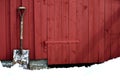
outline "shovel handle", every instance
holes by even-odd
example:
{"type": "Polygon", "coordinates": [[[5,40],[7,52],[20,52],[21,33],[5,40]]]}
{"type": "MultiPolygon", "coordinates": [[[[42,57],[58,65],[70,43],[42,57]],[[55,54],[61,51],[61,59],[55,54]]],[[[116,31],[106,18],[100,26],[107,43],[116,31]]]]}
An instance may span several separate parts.
{"type": "Polygon", "coordinates": [[[24,26],[23,22],[24,24],[23,17],[24,19],[24,15],[26,8],[22,6],[18,8],[20,16],[20,47],[21,51],[20,49],[21,52],[20,52],[22,55],[23,45],[23,31],[24,27],[22,26],[24,26]]]}
{"type": "Polygon", "coordinates": [[[23,22],[24,24],[23,19],[23,15],[21,15],[20,18],[21,18],[20,21],[20,39],[23,39],[23,22]]]}
{"type": "Polygon", "coordinates": [[[20,6],[19,8],[18,6],[18,10],[20,15],[20,39],[23,39],[23,19],[26,8],[27,7],[20,6]]]}

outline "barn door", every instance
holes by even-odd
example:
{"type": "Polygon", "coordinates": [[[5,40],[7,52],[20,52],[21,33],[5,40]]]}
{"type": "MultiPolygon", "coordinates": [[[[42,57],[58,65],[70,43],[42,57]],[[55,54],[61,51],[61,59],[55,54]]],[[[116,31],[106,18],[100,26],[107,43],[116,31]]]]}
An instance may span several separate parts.
{"type": "Polygon", "coordinates": [[[44,42],[48,45],[48,64],[64,64],[77,63],[77,61],[81,61],[79,60],[82,58],[78,57],[81,58],[78,60],[77,60],[77,56],[80,56],[81,54],[77,52],[77,47],[80,43],[79,39],[77,39],[76,34],[77,36],[76,29],[77,31],[76,18],[76,0],[48,0],[48,40],[44,42]]]}
{"type": "Polygon", "coordinates": [[[66,1],[68,0],[48,0],[48,41],[46,41],[46,43],[48,46],[48,64],[62,64],[69,63],[69,48],[68,43],[69,45],[68,40],[69,42],[68,37],[68,4],[64,5],[66,4],[61,4],[64,2],[62,1],[66,1]],[[64,14],[64,18],[63,16],[64,14]]]}

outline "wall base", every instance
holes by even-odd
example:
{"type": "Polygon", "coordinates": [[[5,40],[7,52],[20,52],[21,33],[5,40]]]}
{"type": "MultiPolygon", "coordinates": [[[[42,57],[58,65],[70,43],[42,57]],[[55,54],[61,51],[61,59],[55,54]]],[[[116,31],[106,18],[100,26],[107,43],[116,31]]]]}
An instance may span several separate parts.
{"type": "MultiPolygon", "coordinates": [[[[39,70],[40,69],[47,68],[48,67],[47,60],[30,60],[29,65],[29,69],[31,70],[35,70],[35,69],[39,70]]],[[[9,69],[12,65],[13,67],[13,62],[11,61],[1,61],[1,62],[3,66],[4,67],[8,67],[9,69]]]]}

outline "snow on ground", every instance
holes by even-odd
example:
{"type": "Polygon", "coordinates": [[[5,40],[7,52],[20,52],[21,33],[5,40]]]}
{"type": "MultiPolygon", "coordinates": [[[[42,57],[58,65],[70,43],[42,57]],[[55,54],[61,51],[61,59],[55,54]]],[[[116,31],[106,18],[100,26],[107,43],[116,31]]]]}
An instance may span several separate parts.
{"type": "Polygon", "coordinates": [[[96,64],[90,67],[79,67],[63,68],[53,68],[49,69],[33,70],[27,70],[20,68],[18,64],[14,65],[13,67],[9,68],[2,67],[1,63],[0,66],[0,80],[120,80],[120,58],[115,58],[117,59],[110,60],[104,63],[97,65],[99,64],[96,64]]]}
{"type": "Polygon", "coordinates": [[[0,68],[2,68],[2,65],[0,60],[0,68]]]}

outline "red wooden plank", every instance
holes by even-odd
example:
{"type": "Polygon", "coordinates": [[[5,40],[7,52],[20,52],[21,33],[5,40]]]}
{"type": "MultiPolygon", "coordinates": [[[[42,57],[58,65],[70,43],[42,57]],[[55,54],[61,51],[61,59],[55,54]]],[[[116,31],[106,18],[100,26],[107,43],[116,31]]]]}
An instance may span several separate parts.
{"type": "Polygon", "coordinates": [[[10,45],[11,44],[10,37],[10,25],[9,27],[10,23],[10,0],[6,0],[5,5],[5,18],[6,26],[5,24],[6,30],[6,50],[7,48],[6,53],[6,60],[8,60],[12,59],[12,50],[9,48],[11,48],[10,45]]]}
{"type": "Polygon", "coordinates": [[[112,0],[112,22],[111,35],[111,54],[112,58],[117,57],[118,57],[119,53],[118,49],[119,51],[119,31],[120,33],[119,26],[120,24],[119,19],[120,15],[119,17],[120,12],[119,7],[119,1],[112,0]]]}
{"type": "MultiPolygon", "coordinates": [[[[57,42],[62,40],[61,37],[62,39],[62,34],[61,33],[62,31],[61,24],[62,26],[61,21],[62,23],[61,18],[62,18],[61,15],[62,17],[61,12],[61,4],[62,0],[55,0],[55,35],[54,33],[55,38],[54,42],[57,42]]],[[[62,54],[62,44],[54,44],[55,48],[54,47],[55,53],[58,53],[54,55],[57,55],[55,56],[57,61],[56,62],[57,64],[61,64],[62,63],[60,55],[61,57],[62,54]]]]}
{"type": "MultiPolygon", "coordinates": [[[[119,17],[119,20],[118,21],[119,23],[118,23],[118,26],[120,26],[120,15],[119,14],[120,14],[120,9],[118,9],[118,17],[119,17]]],[[[120,35],[118,35],[118,39],[119,39],[119,45],[118,48],[120,48],[120,35]]],[[[117,57],[119,57],[120,56],[120,49],[118,49],[118,54],[117,57]]],[[[117,1],[117,3],[118,3],[117,5],[118,5],[118,8],[120,8],[120,5],[118,5],[118,4],[120,4],[120,1],[117,1]]],[[[118,27],[118,32],[120,33],[120,27],[118,27]]]]}
{"type": "Polygon", "coordinates": [[[0,55],[0,59],[3,59],[1,60],[6,59],[6,27],[5,23],[6,25],[5,20],[5,12],[6,8],[5,4],[5,0],[1,0],[3,1],[0,1],[0,9],[1,11],[0,16],[1,14],[0,23],[0,31],[1,29],[0,34],[0,44],[1,46],[0,51],[1,51],[0,55]]]}
{"type": "Polygon", "coordinates": [[[97,62],[98,61],[99,49],[99,34],[101,34],[101,32],[99,32],[99,7],[100,3],[99,5],[99,0],[94,0],[94,19],[93,17],[94,26],[93,24],[94,30],[94,37],[93,35],[94,43],[94,49],[93,56],[94,62],[97,62]]]}
{"type": "Polygon", "coordinates": [[[112,16],[111,18],[112,14],[112,10],[111,12],[112,8],[112,4],[111,6],[112,2],[111,1],[113,0],[105,0],[105,49],[104,60],[106,60],[110,59],[111,49],[111,34],[112,20],[112,16]]]}
{"type": "MultiPolygon", "coordinates": [[[[47,39],[47,0],[41,0],[41,8],[40,6],[41,12],[40,16],[41,18],[41,29],[42,35],[41,33],[42,42],[46,41],[47,39]]],[[[46,50],[47,46],[43,46],[42,49],[41,55],[43,59],[46,59],[47,57],[47,48],[46,50]]]]}
{"type": "Polygon", "coordinates": [[[41,27],[40,29],[41,21],[40,16],[41,12],[40,8],[41,2],[40,0],[34,0],[34,24],[35,28],[34,26],[35,30],[35,59],[39,59],[42,58],[41,54],[42,50],[40,49],[43,47],[40,46],[41,42],[41,27]]]}
{"type": "Polygon", "coordinates": [[[77,5],[77,9],[76,13],[77,11],[76,17],[77,15],[77,19],[76,22],[77,20],[76,24],[77,22],[76,35],[78,41],[79,39],[80,43],[75,46],[77,46],[76,50],[77,48],[77,53],[76,60],[77,62],[82,63],[83,59],[83,54],[82,51],[83,45],[82,41],[83,43],[82,38],[83,38],[82,29],[82,23],[81,25],[82,17],[82,13],[83,3],[82,5],[83,1],[84,0],[77,0],[76,5],[77,5]]]}
{"type": "MultiPolygon", "coordinates": [[[[53,0],[48,0],[48,41],[50,41],[54,40],[54,34],[55,22],[54,24],[55,19],[54,14],[55,16],[54,10],[55,12],[55,1],[53,0]]],[[[55,64],[57,61],[56,55],[57,53],[56,54],[54,50],[55,46],[51,44],[48,44],[48,64],[55,64]]]]}
{"type": "Polygon", "coordinates": [[[30,42],[29,40],[31,40],[29,38],[30,34],[29,21],[29,2],[28,1],[30,0],[22,0],[22,6],[25,6],[26,7],[26,11],[24,17],[24,25],[23,38],[23,49],[29,49],[29,48],[30,44],[29,46],[30,42]]]}
{"type": "Polygon", "coordinates": [[[10,37],[11,45],[10,43],[11,47],[11,50],[18,49],[19,49],[19,15],[17,11],[17,9],[20,4],[19,3],[18,4],[16,0],[12,0],[11,2],[10,0],[10,37]]]}
{"type": "Polygon", "coordinates": [[[36,24],[35,31],[35,43],[36,49],[35,47],[36,51],[35,49],[36,58],[39,59],[46,59],[47,57],[47,51],[44,46],[45,45],[42,45],[45,40],[46,42],[47,38],[47,0],[46,1],[40,0],[42,1],[34,1],[34,8],[36,12],[35,13],[35,26],[36,24]],[[37,24],[36,22],[37,20],[37,24]],[[38,38],[39,36],[39,40],[38,38]],[[39,13],[38,12],[39,10],[39,13]],[[39,15],[39,18],[38,16],[39,15]]]}
{"type": "Polygon", "coordinates": [[[81,29],[82,33],[82,38],[81,36],[83,45],[82,51],[83,57],[83,63],[87,63],[88,61],[88,57],[89,59],[88,54],[89,56],[89,50],[88,52],[89,46],[88,48],[89,43],[87,42],[89,42],[88,38],[89,40],[89,36],[88,33],[89,35],[88,31],[89,33],[88,19],[88,0],[83,0],[82,14],[81,25],[82,23],[82,31],[81,29]]]}
{"type": "MultiPolygon", "coordinates": [[[[85,53],[85,51],[89,51],[87,50],[88,48],[88,46],[84,45],[89,43],[85,41],[88,41],[88,36],[87,32],[88,34],[87,30],[89,29],[85,29],[89,26],[87,25],[88,23],[87,19],[88,15],[87,17],[88,13],[87,14],[88,10],[88,8],[87,10],[88,6],[87,1],[85,0],[77,0],[76,4],[77,6],[77,10],[76,8],[77,12],[76,14],[75,11],[72,13],[78,15],[76,16],[77,18],[76,22],[77,20],[76,24],[73,24],[75,25],[73,26],[77,25],[76,31],[74,26],[73,28],[73,29],[76,33],[77,36],[76,39],[80,41],[80,43],[78,43],[76,49],[77,47],[77,54],[75,54],[76,56],[76,61],[73,63],[82,63],[86,62],[87,59],[85,55],[89,52],[85,53]]],[[[75,16],[74,14],[73,19],[75,22],[75,16]]],[[[75,39],[75,32],[74,34],[73,32],[74,37],[73,35],[74,38],[72,39],[75,39]]],[[[75,48],[75,44],[73,48],[74,50],[75,48]]],[[[74,5],[73,6],[75,6],[75,3],[73,3],[74,5]]],[[[72,52],[75,53],[75,52],[76,51],[72,52]]],[[[74,8],[76,7],[72,7],[74,8]]]]}
{"type": "MultiPolygon", "coordinates": [[[[76,21],[77,23],[76,17],[77,19],[76,12],[77,8],[76,1],[78,0],[69,0],[69,40],[71,41],[72,40],[76,40],[76,28],[77,26],[76,21]]],[[[73,63],[77,63],[76,56],[77,58],[77,50],[76,52],[77,48],[76,50],[76,44],[75,43],[73,44],[70,43],[69,46],[69,50],[70,60],[70,64],[73,63]]],[[[78,44],[79,44],[79,43],[78,42],[78,44]]]]}
{"type": "Polygon", "coordinates": [[[99,10],[100,8],[99,15],[99,62],[103,62],[104,60],[104,39],[105,41],[104,36],[104,29],[105,25],[104,27],[105,22],[105,18],[103,17],[105,17],[104,12],[105,14],[105,8],[104,10],[105,4],[105,0],[100,0],[100,5],[99,10]]]}
{"type": "Polygon", "coordinates": [[[21,0],[17,0],[16,2],[16,6],[15,10],[16,12],[15,11],[16,15],[15,19],[16,18],[15,20],[17,21],[15,23],[16,25],[15,29],[16,27],[15,31],[16,30],[15,34],[16,32],[16,36],[17,44],[16,45],[19,49],[20,47],[20,17],[18,9],[18,7],[22,5],[21,2],[21,0]]]}
{"type": "Polygon", "coordinates": [[[81,42],[77,45],[78,47],[77,46],[78,53],[77,58],[77,62],[82,63],[87,63],[88,61],[89,56],[88,58],[89,55],[88,48],[89,43],[88,45],[88,31],[89,33],[88,29],[89,31],[88,22],[88,6],[89,8],[88,4],[88,0],[78,0],[77,3],[77,37],[80,41],[81,42]]]}
{"type": "Polygon", "coordinates": [[[29,22],[27,27],[30,33],[29,34],[29,40],[30,41],[29,44],[30,42],[29,47],[28,49],[30,50],[30,59],[35,59],[35,54],[34,50],[35,52],[34,40],[35,42],[34,37],[34,32],[35,34],[34,29],[34,6],[33,2],[35,1],[32,0],[27,1],[29,2],[29,4],[28,8],[29,6],[28,10],[29,8],[28,13],[29,13],[28,18],[28,22],[29,22]]]}
{"type": "MultiPolygon", "coordinates": [[[[61,35],[62,33],[62,40],[68,40],[68,16],[69,12],[68,14],[69,8],[68,9],[69,1],[67,0],[62,0],[62,25],[61,26],[62,30],[61,35]]],[[[62,44],[62,54],[60,55],[64,55],[60,57],[61,59],[61,63],[65,64],[69,63],[69,48],[68,44],[62,44]]]]}
{"type": "Polygon", "coordinates": [[[94,60],[97,58],[93,58],[94,54],[94,35],[93,37],[94,33],[94,0],[90,0],[89,3],[89,60],[91,63],[97,60],[94,60]]]}

